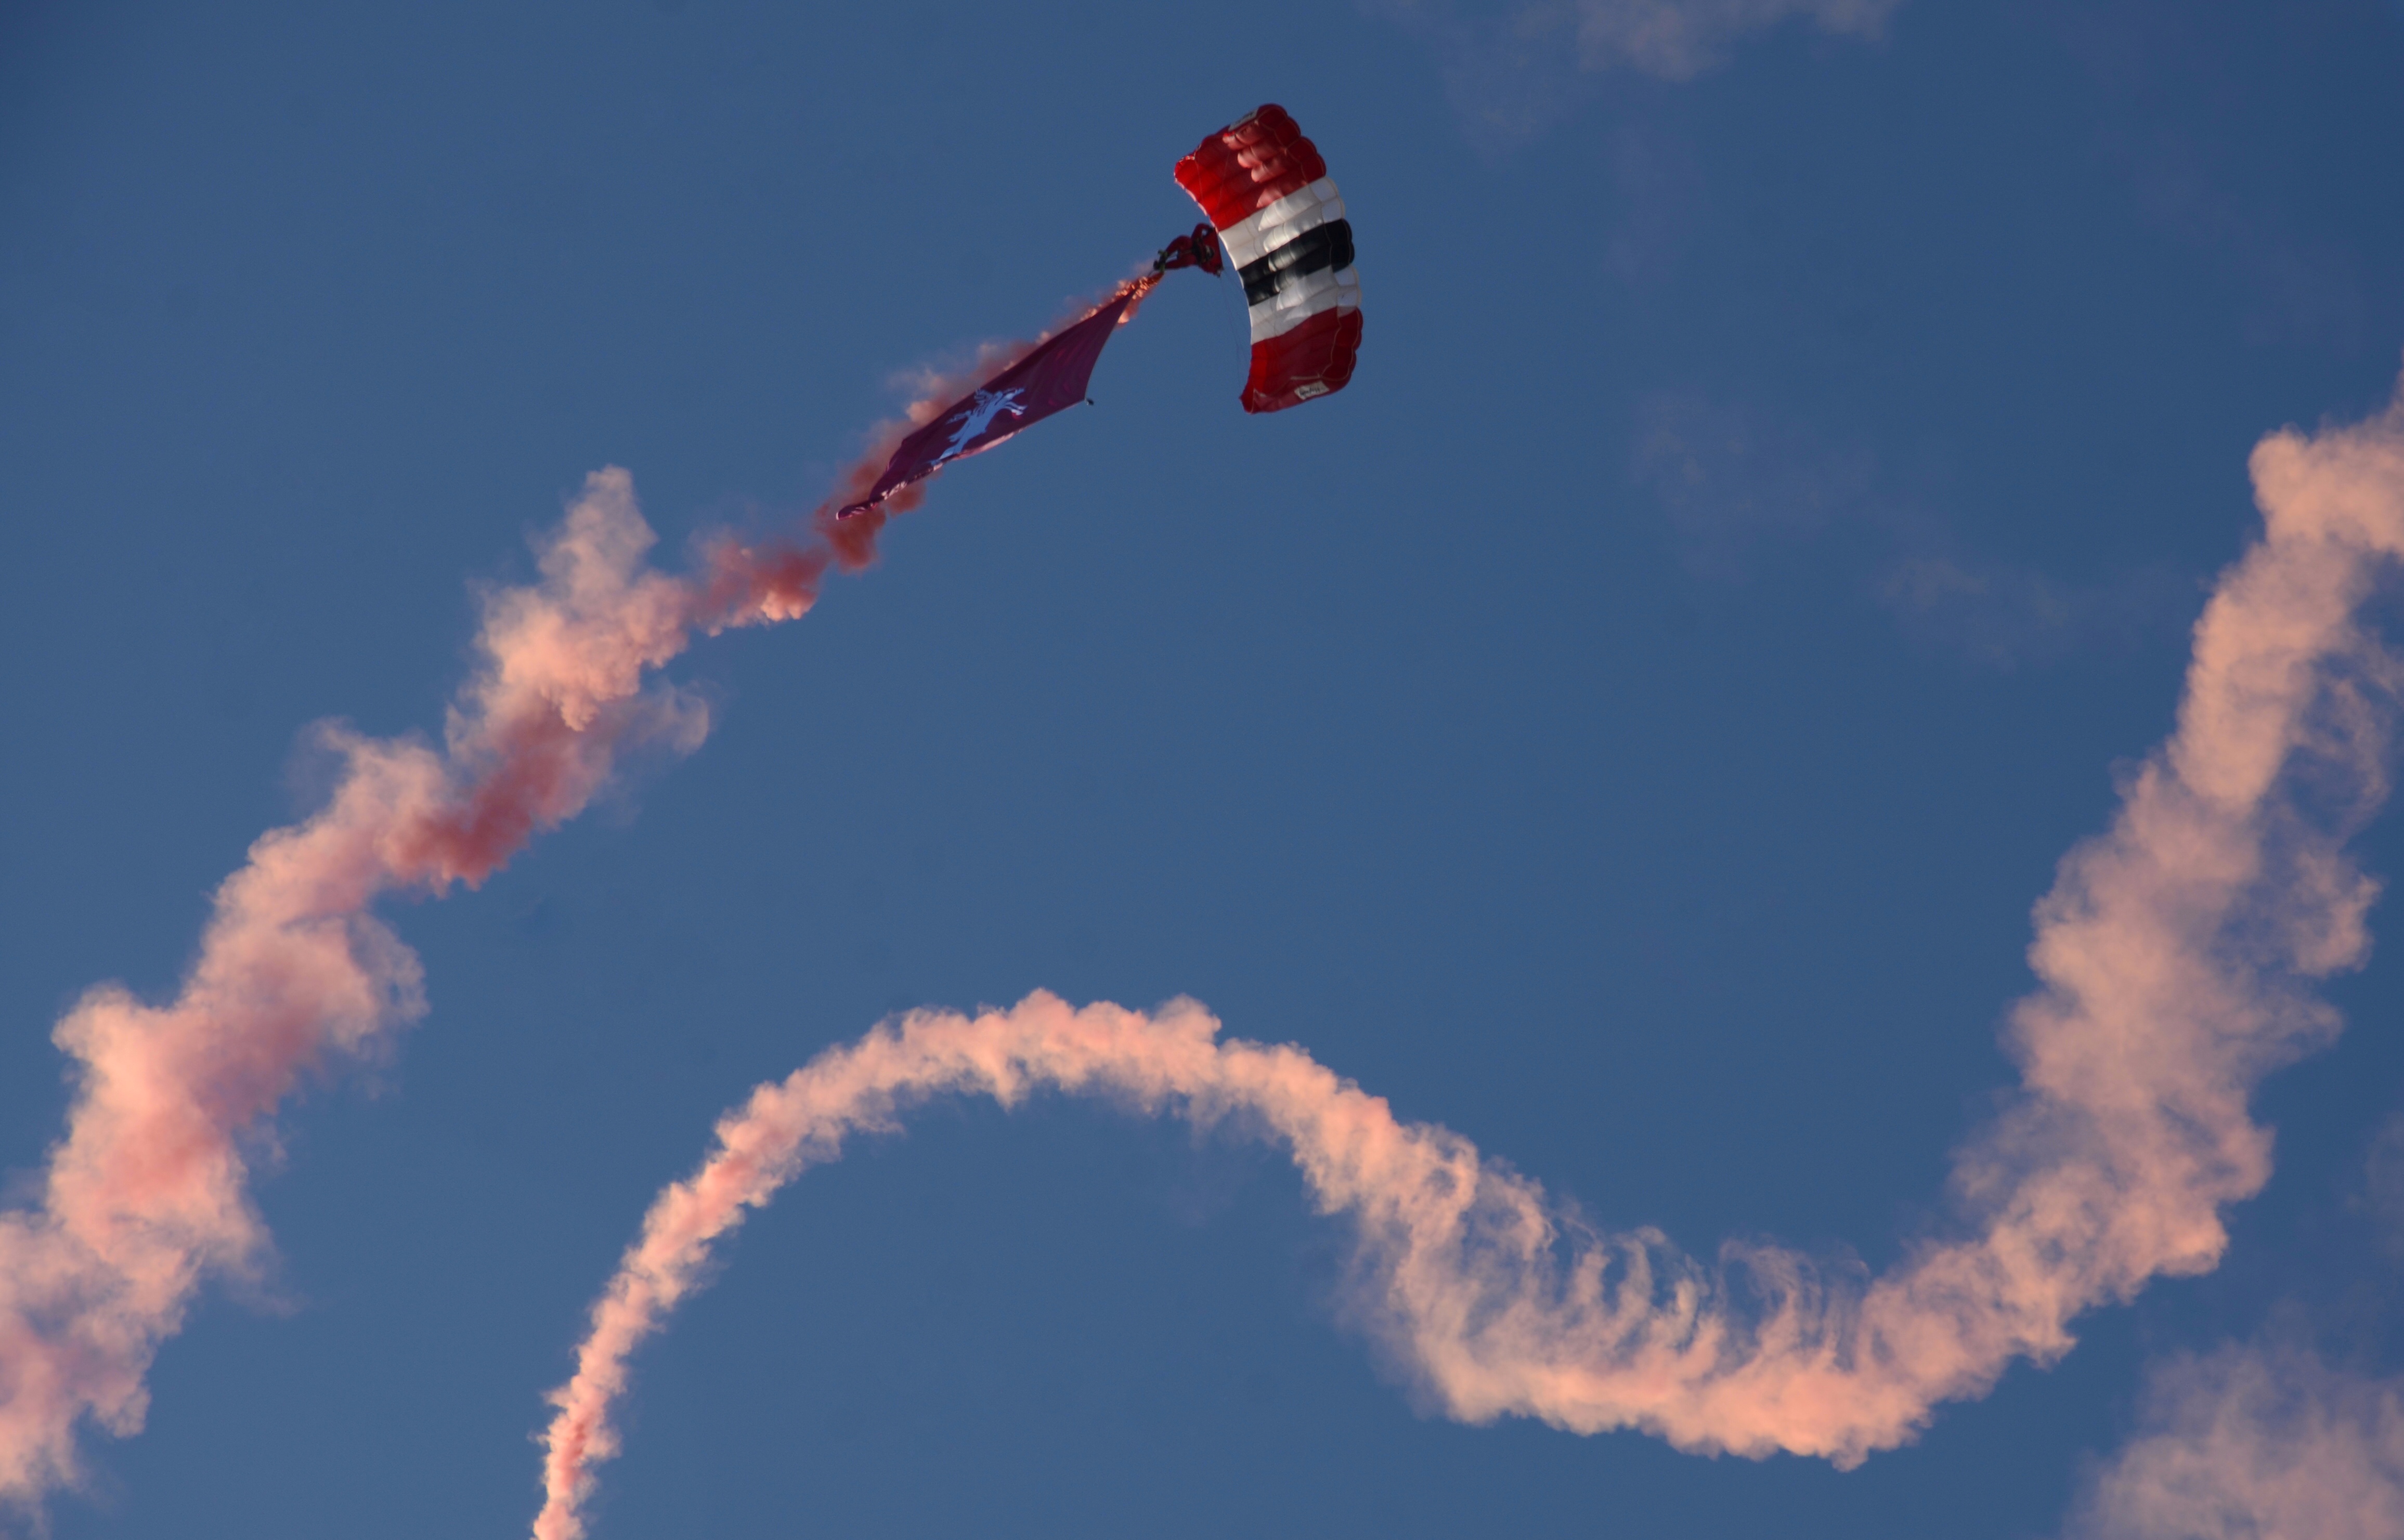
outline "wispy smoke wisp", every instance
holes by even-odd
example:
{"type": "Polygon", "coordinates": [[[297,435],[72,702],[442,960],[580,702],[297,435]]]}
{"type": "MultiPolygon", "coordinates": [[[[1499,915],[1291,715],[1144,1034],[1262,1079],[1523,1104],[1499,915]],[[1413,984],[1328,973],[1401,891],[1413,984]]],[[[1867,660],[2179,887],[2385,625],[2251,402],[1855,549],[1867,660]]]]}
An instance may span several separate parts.
{"type": "Polygon", "coordinates": [[[1010,1104],[1041,1088],[1102,1094],[1206,1124],[1242,1111],[1290,1148],[1317,1206],[1357,1227],[1356,1310],[1448,1414],[1470,1422],[1524,1414],[1581,1434],[1637,1426],[1688,1450],[1820,1455],[1844,1466],[1911,1438],[1940,1402],[1982,1394],[2016,1358],[2050,1362],[2071,1349],[2074,1318],[2159,1277],[2209,1270],[2228,1244],[2221,1211],[2268,1181],[2271,1138],[2247,1115],[2249,1091],[2266,1071],[2330,1039],[2339,1024],[2309,982],[2362,961],[2374,885],[2349,863],[2342,844],[2384,797],[2398,665],[2357,623],[2358,609],[2404,549],[2404,399],[2370,423],[2309,437],[2290,429],[2263,441],[2251,461],[2266,532],[2220,581],[2199,623],[2176,731],[2131,777],[2109,832],[2071,850],[2036,914],[2031,961],[2042,987],[2015,1007],[2006,1037],[2024,1082],[2016,1103],[1957,1155],[1958,1239],[1927,1243],[1866,1285],[1822,1274],[1805,1255],[1731,1243],[1712,1266],[1684,1256],[1656,1232],[1595,1233],[1445,1128],[1407,1123],[1296,1049],[1216,1039],[1217,1023],[1191,1003],[1149,1017],[1104,1004],[1075,1011],[1047,994],[980,1017],[917,1013],[761,1089],[719,1125],[717,1148],[695,1175],[664,1191],[601,1298],[548,1433],[538,1540],[576,1540],[594,1466],[619,1448],[608,1417],[636,1348],[696,1285],[715,1241],[807,1166],[833,1159],[850,1132],[889,1129],[910,1102],[945,1092],[983,1092],[1010,1104]]]}
{"type": "Polygon", "coordinates": [[[1627,69],[1673,82],[1690,81],[1726,64],[1739,43],[1794,22],[1808,22],[1823,34],[1876,39],[1903,0],[1538,0],[1490,6],[1473,0],[1366,0],[1366,7],[1422,38],[1435,52],[1448,90],[1474,136],[1500,144],[1524,139],[1567,114],[1585,89],[1580,77],[1627,69]]]}
{"type": "Polygon", "coordinates": [[[2203,1357],[2177,1357],[2150,1375],[2142,1432],[2099,1473],[2069,1533],[2087,1540],[2250,1540],[2289,1536],[2326,1540],[2391,1540],[2404,1533],[2404,1386],[2334,1367],[2302,1346],[2230,1347],[2203,1357]]]}
{"type": "Polygon", "coordinates": [[[1949,528],[1941,493],[1916,487],[1860,443],[1824,446],[1813,435],[1758,413],[1688,392],[1655,393],[1641,408],[1631,470],[1660,504],[1682,561],[1697,577],[1740,584],[1795,545],[1834,534],[1866,538],[1880,549],[1874,595],[1913,638],[1957,650],[1987,666],[2004,669],[2056,663],[2090,650],[2170,639],[2190,624],[2201,584],[2161,567],[2148,567],[2098,583],[2065,582],[2032,567],[1978,555],[1949,528]]]}
{"type": "Polygon", "coordinates": [[[1522,31],[1537,17],[1566,13],[1573,27],[1582,65],[1596,71],[1623,63],[1670,80],[1688,80],[1724,62],[1730,46],[1738,39],[1796,19],[1807,20],[1826,34],[1876,37],[1902,0],[1574,0],[1567,6],[1536,6],[1523,13],[1522,31]]]}
{"type": "Polygon", "coordinates": [[[336,725],[319,732],[342,766],[328,805],[302,823],[265,833],[217,892],[197,959],[174,999],[153,1005],[114,984],[91,989],[57,1026],[53,1038],[72,1060],[75,1092],[64,1136],[50,1151],[34,1205],[0,1214],[0,1501],[24,1505],[77,1477],[76,1429],[86,1413],[119,1435],[137,1431],[147,1411],[147,1369],[207,1276],[257,1274],[270,1241],[248,1197],[246,1152],[304,1076],[341,1057],[371,1053],[425,1011],[417,957],[368,910],[381,893],[480,885],[537,833],[576,815],[608,778],[620,748],[641,739],[690,749],[708,730],[705,707],[677,690],[644,687],[644,676],[680,652],[696,633],[795,619],[811,608],[828,556],[816,548],[706,543],[694,575],[672,577],[647,565],[654,537],[638,513],[625,471],[594,472],[559,526],[538,543],[540,581],[487,596],[479,641],[482,664],[452,707],[440,748],[415,738],[375,740],[336,725]]]}

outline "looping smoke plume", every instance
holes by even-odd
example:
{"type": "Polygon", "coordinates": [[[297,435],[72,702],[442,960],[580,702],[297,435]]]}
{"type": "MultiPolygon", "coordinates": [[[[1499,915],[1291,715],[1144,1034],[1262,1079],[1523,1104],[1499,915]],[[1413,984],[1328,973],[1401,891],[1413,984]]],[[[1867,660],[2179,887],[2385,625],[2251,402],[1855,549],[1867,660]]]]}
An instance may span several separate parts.
{"type": "Polygon", "coordinates": [[[1317,1207],[1355,1225],[1357,1311],[1448,1415],[1472,1422],[1521,1414],[1578,1433],[1641,1427],[1687,1450],[1813,1454],[1846,1467],[1912,1437],[1941,1402],[1982,1394],[2016,1358],[2049,1363],[2071,1349],[2073,1319],[2160,1277],[2209,1270],[2228,1244],[2221,1211],[2269,1180],[2271,1137],[2247,1116],[2249,1092],[2265,1072],[2331,1039],[2339,1022],[2308,984],[2364,960],[2374,884],[2347,861],[2342,843],[2385,795],[2398,667],[2358,623],[2358,609],[2404,548],[2404,397],[2361,427],[2266,438],[2250,460],[2266,531],[2219,582],[2199,623],[2175,733],[2127,780],[2110,830],[2071,850],[2036,914],[2030,960],[2041,987],[2013,1009],[2005,1038],[2023,1077],[2017,1102],[1956,1156],[1960,1235],[1926,1244],[1866,1284],[1821,1275],[1806,1256],[1770,1247],[1727,1248],[1716,1268],[1682,1255],[1656,1233],[1596,1234],[1445,1128],[1407,1123],[1296,1049],[1216,1039],[1217,1024],[1189,1001],[1150,1017],[1103,1003],[1075,1011],[1048,994],[977,1017],[917,1012],[763,1087],[719,1125],[716,1148],[696,1174],[662,1193],[599,1301],[548,1431],[538,1540],[577,1540],[594,1465],[619,1449],[609,1417],[634,1350],[697,1284],[716,1241],[806,1167],[836,1158],[847,1134],[891,1129],[902,1109],[934,1094],[981,1092],[1010,1105],[1037,1089],[1098,1093],[1207,1125],[1239,1111],[1290,1149],[1317,1207]]]}
{"type": "Polygon", "coordinates": [[[540,581],[487,595],[478,643],[482,663],[453,706],[440,749],[413,737],[376,740],[337,725],[317,730],[342,766],[328,804],[300,824],[266,833],[216,894],[197,959],[173,1000],[153,1005],[113,983],[91,989],[55,1028],[54,1040],[71,1059],[74,1094],[64,1136],[50,1151],[33,1206],[0,1214],[0,1501],[21,1506],[77,1477],[76,1429],[86,1413],[118,1435],[138,1431],[146,1413],[147,1365],[209,1275],[256,1276],[270,1242],[247,1194],[247,1149],[265,1137],[273,1112],[307,1074],[342,1057],[372,1053],[425,1011],[417,957],[368,909],[382,893],[481,885],[533,835],[579,813],[608,777],[620,746],[644,739],[689,751],[709,726],[700,701],[642,681],[701,633],[795,619],[811,608],[829,557],[822,550],[720,539],[702,547],[696,572],[678,578],[648,567],[653,535],[637,511],[628,473],[613,468],[592,474],[560,526],[538,542],[540,581]]]}

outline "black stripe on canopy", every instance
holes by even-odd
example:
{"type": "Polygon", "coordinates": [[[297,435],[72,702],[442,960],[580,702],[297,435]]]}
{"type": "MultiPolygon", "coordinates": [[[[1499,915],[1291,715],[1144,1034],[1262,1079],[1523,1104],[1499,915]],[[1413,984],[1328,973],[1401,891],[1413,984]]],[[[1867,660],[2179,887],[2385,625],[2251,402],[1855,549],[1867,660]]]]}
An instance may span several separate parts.
{"type": "Polygon", "coordinates": [[[1349,220],[1341,218],[1317,226],[1240,268],[1248,304],[1256,305],[1274,297],[1289,279],[1323,270],[1342,271],[1354,265],[1354,243],[1349,220]]]}

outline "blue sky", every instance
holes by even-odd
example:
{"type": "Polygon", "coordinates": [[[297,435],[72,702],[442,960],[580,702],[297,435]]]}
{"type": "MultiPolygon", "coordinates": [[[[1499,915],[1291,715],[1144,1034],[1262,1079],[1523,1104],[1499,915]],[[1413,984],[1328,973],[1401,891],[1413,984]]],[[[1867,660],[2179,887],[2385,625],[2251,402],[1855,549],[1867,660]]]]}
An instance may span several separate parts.
{"type": "MultiPolygon", "coordinates": [[[[669,562],[694,531],[798,521],[906,395],[905,372],[1043,326],[1194,220],[1168,168],[1208,129],[1277,100],[1317,139],[1351,210],[1366,301],[1361,371],[1344,395],[1265,419],[1240,413],[1244,323],[1231,285],[1177,273],[1111,345],[1080,410],[955,471],[799,624],[708,640],[668,670],[711,699],[717,728],[690,760],[655,756],[480,890],[380,909],[425,961],[431,1010],[383,1062],[322,1075],[282,1113],[255,1193],[281,1258],[265,1288],[212,1285],[157,1361],[145,1432],[87,1440],[91,1484],[51,1503],[59,1536],[523,1533],[547,1390],[652,1193],[697,1161],[721,1108],[897,1009],[1194,995],[1243,1038],[1296,1042],[1410,1117],[1453,1127],[1612,1226],[1657,1225],[1692,1252],[1763,1236],[1884,1267],[1941,1216],[1949,1154],[2014,1079],[1993,1032],[2028,976],[2029,907],[2170,723],[2203,589],[2257,530],[2245,455],[2263,433],[2377,412],[2404,350],[2404,7],[2362,4],[1901,4],[1870,36],[1794,16],[1724,36],[1685,79],[1473,6],[769,7],[688,1],[597,7],[15,7],[0,23],[0,471],[8,751],[0,761],[0,1166],[36,1172],[67,1112],[53,1024],[95,982],[172,991],[220,878],[325,790],[308,723],[431,734],[469,664],[478,588],[528,581],[527,543],[594,468],[627,467],[669,562]]],[[[646,1352],[594,1533],[2053,1535],[2137,1421],[2149,1363],[2285,1332],[2369,1375],[2394,1366],[2378,1139],[2400,1105],[2395,973],[2382,960],[2330,987],[2349,1034],[2263,1089],[2280,1165],[2220,1268],[2085,1319],[2082,1345],[1853,1471],[1425,1416],[1341,1312],[1342,1241],[1274,1153],[1077,1103],[942,1106],[799,1183],[741,1237],[716,1283],[646,1352]]],[[[2363,863],[2404,867],[2378,825],[2363,863]]]]}

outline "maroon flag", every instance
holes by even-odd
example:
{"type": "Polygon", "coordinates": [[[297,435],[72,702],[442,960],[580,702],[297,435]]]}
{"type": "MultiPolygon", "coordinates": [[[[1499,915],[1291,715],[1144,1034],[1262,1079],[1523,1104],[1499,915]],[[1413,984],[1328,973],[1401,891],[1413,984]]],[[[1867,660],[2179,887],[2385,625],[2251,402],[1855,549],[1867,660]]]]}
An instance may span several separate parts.
{"type": "Polygon", "coordinates": [[[899,488],[928,476],[946,464],[997,445],[1029,425],[1084,399],[1090,377],[1102,350],[1128,307],[1151,284],[1137,283],[1086,317],[1062,330],[902,441],[865,499],[839,510],[844,519],[864,512],[899,488]]]}

